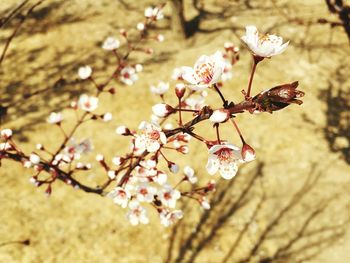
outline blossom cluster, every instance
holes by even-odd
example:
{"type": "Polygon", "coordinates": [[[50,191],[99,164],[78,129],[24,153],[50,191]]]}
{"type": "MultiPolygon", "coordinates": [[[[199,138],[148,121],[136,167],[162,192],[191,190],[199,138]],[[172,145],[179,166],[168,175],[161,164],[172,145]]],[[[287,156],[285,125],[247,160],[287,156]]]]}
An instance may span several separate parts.
{"type": "Polygon", "coordinates": [[[52,184],[58,179],[74,187],[111,198],[115,204],[127,210],[126,217],[132,225],[149,224],[149,208],[154,208],[159,215],[160,223],[166,227],[170,226],[183,217],[183,213],[178,204],[182,198],[189,198],[197,202],[202,209],[210,209],[209,194],[215,191],[215,177],[208,179],[190,166],[180,167],[178,163],[170,158],[168,152],[173,152],[184,155],[190,153],[190,139],[199,140],[207,150],[208,156],[206,166],[207,173],[213,176],[218,173],[224,180],[229,180],[236,176],[240,165],[253,161],[255,157],[255,151],[245,140],[234,117],[240,113],[274,112],[283,108],[292,103],[301,104],[300,98],[305,94],[297,90],[298,82],[278,86],[251,96],[252,82],[257,64],[266,58],[282,53],[288,47],[288,42],[283,44],[282,38],[274,35],[260,35],[255,26],[247,26],[245,35],[242,40],[251,52],[254,63],[247,90],[243,92],[242,101],[237,103],[227,100],[223,94],[225,82],[236,76],[232,72],[234,66],[239,60],[239,48],[232,43],[225,43],[222,50],[216,51],[213,55],[201,55],[193,66],[182,66],[174,69],[170,81],[159,80],[148,88],[161,101],[153,106],[150,118],[142,121],[136,130],[123,124],[116,127],[116,134],[130,139],[131,150],[124,155],[108,158],[101,154],[96,154],[96,160],[106,175],[106,180],[102,185],[95,188],[82,184],[71,176],[78,171],[89,171],[93,164],[84,162],[84,155],[93,152],[94,147],[90,138],[74,138],[76,130],[89,120],[107,122],[112,120],[112,114],[108,112],[99,112],[99,95],[103,92],[114,94],[116,89],[108,84],[112,79],[123,85],[130,86],[137,81],[143,68],[142,64],[132,64],[127,60],[131,52],[140,51],[149,54],[153,53],[152,49],[139,47],[138,43],[146,38],[161,41],[165,40],[162,35],[153,36],[147,31],[150,25],[164,18],[162,6],[147,8],[144,13],[145,22],[138,23],[136,29],[139,33],[139,38],[135,43],[129,38],[129,33],[124,29],[120,31],[121,39],[109,35],[103,43],[102,48],[116,57],[116,69],[104,84],[96,83],[91,66],[83,66],[78,69],[78,75],[82,81],[89,81],[96,89],[95,94],[83,94],[76,100],[72,101],[67,109],[76,112],[77,120],[72,130],[68,132],[63,124],[67,121],[64,112],[52,112],[47,119],[48,123],[59,128],[63,135],[63,141],[57,151],[51,151],[41,144],[36,145],[36,150],[29,154],[22,152],[13,140],[12,130],[6,129],[1,130],[0,160],[6,158],[21,162],[26,167],[36,171],[29,181],[38,186],[46,185],[46,194],[50,195],[52,191],[52,184]],[[226,123],[230,123],[239,136],[243,145],[239,146],[220,137],[220,127],[226,123]],[[211,123],[216,133],[216,139],[210,139],[194,132],[194,126],[203,120],[211,123]],[[206,103],[206,98],[214,95],[221,99],[222,106],[214,109],[206,103]],[[166,102],[169,93],[177,98],[177,102],[174,106],[166,102]],[[177,126],[165,122],[172,117],[176,119],[177,126]],[[123,47],[127,50],[124,54],[119,50],[123,47]],[[43,178],[43,171],[50,175],[43,178]]]}

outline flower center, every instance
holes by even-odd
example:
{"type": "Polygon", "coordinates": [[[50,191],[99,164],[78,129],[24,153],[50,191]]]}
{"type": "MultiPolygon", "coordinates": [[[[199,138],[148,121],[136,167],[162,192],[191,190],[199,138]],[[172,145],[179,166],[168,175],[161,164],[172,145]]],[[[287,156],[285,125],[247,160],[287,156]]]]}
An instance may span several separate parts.
{"type": "Polygon", "coordinates": [[[154,131],[152,131],[148,133],[148,137],[153,140],[158,140],[160,137],[160,135],[158,131],[152,130],[154,131]]]}
{"type": "Polygon", "coordinates": [[[204,63],[206,64],[202,64],[198,67],[197,67],[195,71],[196,73],[201,79],[204,83],[209,84],[212,79],[213,75],[213,71],[214,65],[211,63],[204,63]]]}
{"type": "Polygon", "coordinates": [[[214,153],[215,154],[219,157],[218,158],[220,161],[221,162],[229,163],[233,161],[234,159],[233,151],[231,149],[227,148],[223,148],[219,150],[214,153]]]}
{"type": "Polygon", "coordinates": [[[142,188],[141,187],[140,192],[142,195],[147,195],[148,193],[148,192],[146,188],[142,188]]]}
{"type": "Polygon", "coordinates": [[[167,193],[164,193],[163,197],[164,195],[164,199],[168,200],[171,199],[171,194],[169,192],[165,192],[167,193]]]}

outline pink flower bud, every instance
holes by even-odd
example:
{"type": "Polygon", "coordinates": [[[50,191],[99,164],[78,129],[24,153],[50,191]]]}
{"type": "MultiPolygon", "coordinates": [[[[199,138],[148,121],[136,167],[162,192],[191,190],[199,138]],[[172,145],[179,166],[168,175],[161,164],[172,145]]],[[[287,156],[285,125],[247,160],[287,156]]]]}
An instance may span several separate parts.
{"type": "Polygon", "coordinates": [[[170,114],[174,112],[174,108],[173,108],[169,105],[164,103],[160,103],[153,106],[152,109],[153,113],[158,117],[166,117],[170,114]]]}
{"type": "Polygon", "coordinates": [[[179,84],[176,84],[175,90],[176,96],[180,99],[184,96],[186,89],[185,85],[181,83],[177,83],[179,84]]]}
{"type": "Polygon", "coordinates": [[[246,143],[245,142],[242,148],[242,152],[241,150],[242,157],[245,162],[249,162],[254,160],[256,157],[254,149],[249,145],[246,143]]]}

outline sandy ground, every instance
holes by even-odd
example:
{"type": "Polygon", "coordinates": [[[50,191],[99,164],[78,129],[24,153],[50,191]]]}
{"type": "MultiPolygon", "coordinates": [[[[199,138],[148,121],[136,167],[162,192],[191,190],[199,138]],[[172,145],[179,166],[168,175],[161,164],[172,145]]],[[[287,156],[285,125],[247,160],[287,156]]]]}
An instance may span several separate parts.
{"type": "MultiPolygon", "coordinates": [[[[200,22],[200,31],[186,41],[180,42],[170,32],[168,18],[160,22],[156,31],[165,35],[165,43],[148,44],[156,49],[154,56],[140,55],[131,56],[131,60],[143,64],[145,69],[137,83],[127,88],[115,83],[117,90],[116,96],[102,96],[101,111],[107,110],[113,113],[114,119],[111,123],[87,124],[76,135],[81,138],[92,137],[96,151],[109,156],[122,153],[127,149],[128,141],[115,135],[114,128],[122,123],[136,128],[139,122],[151,114],[150,106],[160,100],[149,93],[149,85],[161,80],[169,81],[173,67],[193,64],[199,55],[213,53],[229,40],[241,46],[238,37],[244,34],[244,25],[255,24],[272,33],[277,33],[292,42],[284,54],[262,62],[258,69],[254,82],[254,90],[260,90],[296,80],[300,81],[300,89],[306,92],[303,106],[292,106],[275,114],[239,115],[237,119],[249,143],[255,147],[259,161],[264,163],[264,187],[272,201],[265,206],[258,220],[254,236],[261,232],[275,214],[301,186],[315,166],[314,175],[322,175],[311,195],[294,211],[289,214],[280,229],[285,238],[306,212],[321,204],[321,198],[335,197],[312,225],[316,229],[324,224],[331,226],[341,225],[338,238],[320,249],[316,256],[305,262],[350,262],[350,237],[348,232],[350,167],[345,158],[349,143],[346,136],[339,139],[340,145],[331,149],[326,134],[330,119],[339,115],[341,111],[330,112],[326,94],[331,85],[336,95],[337,88],[349,93],[348,69],[350,54],[348,40],[340,27],[331,29],[326,25],[314,25],[308,26],[286,21],[282,14],[286,12],[294,19],[313,21],[320,17],[336,20],[335,16],[330,16],[323,1],[276,1],[277,10],[271,2],[251,1],[254,8],[249,9],[232,1],[204,1],[206,9],[220,14],[221,6],[227,6],[232,11],[229,17],[212,14],[200,22]]],[[[15,130],[15,138],[27,153],[39,142],[54,148],[60,143],[60,131],[49,126],[45,120],[50,112],[60,110],[79,94],[94,89],[89,83],[76,81],[76,71],[80,65],[88,64],[92,66],[98,81],[102,81],[113,68],[113,58],[99,47],[106,36],[118,34],[119,28],[133,28],[142,18],[143,9],[152,1],[75,0],[63,1],[47,0],[25,23],[10,47],[5,60],[0,69],[1,100],[7,103],[19,100],[24,93],[53,86],[61,76],[69,83],[11,107],[1,126],[15,130]]],[[[0,262],[164,262],[167,256],[171,229],[165,229],[160,225],[155,213],[151,213],[151,224],[140,227],[131,227],[125,219],[124,211],[105,198],[75,190],[58,182],[54,187],[52,196],[48,199],[43,193],[43,189],[36,189],[28,182],[31,172],[10,161],[3,161],[0,172],[0,243],[11,241],[30,239],[30,246],[15,244],[0,246],[0,262]]],[[[229,249],[232,235],[238,231],[233,225],[244,216],[233,217],[225,231],[221,231],[196,257],[195,262],[221,262],[229,249]]],[[[251,64],[249,53],[242,46],[241,59],[233,69],[234,77],[223,88],[224,95],[237,102],[246,85],[251,64]]],[[[191,162],[203,181],[209,178],[203,167],[208,154],[202,145],[194,143],[193,152],[181,160],[181,165],[191,162]]],[[[0,30],[0,51],[18,21],[0,30]]],[[[92,170],[83,180],[93,185],[101,181],[103,177],[98,170],[92,170]]],[[[283,240],[271,238],[262,249],[268,254],[282,244],[283,240]]],[[[1,15],[14,7],[18,0],[3,0],[0,4],[1,15]]],[[[192,212],[194,219],[183,226],[189,231],[203,212],[196,206],[192,212]]],[[[228,126],[222,134],[239,144],[239,139],[228,126]]],[[[256,164],[242,168],[241,177],[249,176],[256,164]]],[[[186,15],[189,20],[198,13],[187,4],[186,15]]],[[[249,243],[246,239],[237,254],[244,254],[249,243]]],[[[214,96],[209,96],[208,102],[218,106],[220,101],[214,96]]],[[[279,262],[302,262],[296,256],[279,262]]],[[[210,124],[202,124],[198,131],[206,132],[210,124]]],[[[226,262],[236,262],[234,255],[226,262]]],[[[91,154],[86,160],[95,159],[91,154]]],[[[69,111],[63,111],[69,119],[69,111]]],[[[180,244],[185,237],[177,239],[180,244]]],[[[175,246],[173,256],[178,253],[175,246]]]]}

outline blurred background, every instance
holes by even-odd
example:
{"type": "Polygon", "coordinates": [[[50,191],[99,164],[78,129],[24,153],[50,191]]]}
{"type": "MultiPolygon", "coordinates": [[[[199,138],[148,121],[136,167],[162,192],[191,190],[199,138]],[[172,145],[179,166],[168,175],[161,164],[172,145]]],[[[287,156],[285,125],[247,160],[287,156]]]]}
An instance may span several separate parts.
{"type": "MultiPolygon", "coordinates": [[[[125,218],[125,210],[115,206],[110,199],[76,190],[56,182],[50,199],[28,182],[32,172],[11,161],[3,160],[0,169],[0,262],[269,262],[350,262],[350,238],[349,230],[350,208],[350,96],[349,1],[297,0],[293,1],[217,0],[173,0],[165,6],[165,19],[158,23],[152,31],[164,35],[166,41],[146,43],[156,51],[152,56],[136,53],[130,57],[131,62],[143,64],[144,69],[134,86],[127,87],[115,82],[116,94],[101,96],[101,111],[113,112],[113,122],[87,124],[78,131],[77,138],[92,138],[96,153],[102,153],[109,157],[127,152],[129,140],[116,136],[114,130],[120,124],[136,129],[139,122],[151,116],[151,106],[161,100],[149,92],[149,86],[167,80],[174,86],[171,76],[173,69],[180,66],[192,66],[198,57],[222,49],[225,42],[230,41],[241,48],[241,59],[233,68],[233,78],[224,85],[223,92],[230,100],[239,101],[242,97],[240,91],[246,87],[252,63],[250,54],[239,41],[246,25],[254,24],[263,32],[280,35],[291,43],[285,53],[260,63],[253,84],[253,92],[298,80],[300,89],[306,93],[303,106],[293,105],[282,111],[257,115],[240,114],[237,119],[248,143],[255,148],[258,160],[241,168],[239,173],[232,181],[218,181],[218,190],[211,197],[212,210],[203,211],[196,202],[185,200],[178,206],[186,212],[184,218],[171,228],[161,227],[155,211],[151,212],[151,224],[144,226],[132,227],[125,218]],[[183,4],[183,17],[174,15],[174,6],[183,4]]],[[[1,128],[12,128],[15,133],[14,138],[29,154],[38,142],[55,149],[62,140],[61,132],[45,122],[50,112],[65,109],[72,99],[85,92],[90,93],[95,89],[90,83],[79,81],[76,71],[79,67],[86,64],[92,67],[97,81],[103,81],[114,68],[114,57],[100,47],[107,36],[118,36],[120,28],[135,28],[138,22],[142,22],[145,7],[162,2],[143,0],[53,0],[39,1],[1,0],[0,5],[0,53],[16,30],[0,66],[0,80],[1,128]],[[34,4],[39,4],[27,14],[34,4]],[[5,20],[13,13],[12,19],[5,20]]],[[[207,182],[210,177],[204,168],[207,158],[207,149],[202,145],[191,141],[191,153],[178,161],[182,166],[191,163],[201,181],[207,182]]],[[[95,186],[102,178],[98,169],[94,169],[79,176],[84,181],[95,186]]],[[[239,138],[231,127],[225,127],[222,137],[239,145],[239,138]]],[[[207,103],[219,107],[221,101],[210,92],[207,103]]],[[[198,130],[206,132],[211,124],[200,124],[198,130]]],[[[66,119],[73,117],[70,111],[63,111],[66,119]]],[[[95,160],[93,154],[85,160],[95,160]]],[[[171,93],[165,99],[173,100],[171,93]]]]}

